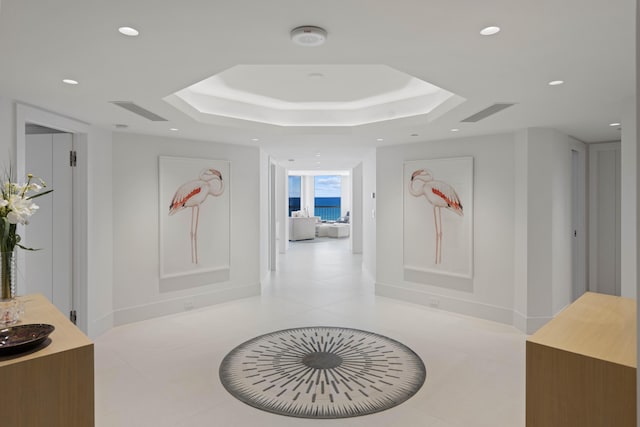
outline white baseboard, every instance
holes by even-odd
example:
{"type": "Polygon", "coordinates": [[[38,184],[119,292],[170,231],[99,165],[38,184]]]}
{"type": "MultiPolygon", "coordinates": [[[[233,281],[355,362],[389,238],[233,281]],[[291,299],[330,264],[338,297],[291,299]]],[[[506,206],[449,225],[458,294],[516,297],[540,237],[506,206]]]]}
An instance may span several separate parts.
{"type": "Polygon", "coordinates": [[[534,333],[544,325],[548,322],[554,318],[546,316],[532,317],[527,317],[515,310],[513,312],[513,323],[514,327],[527,334],[530,335],[534,333]]]}
{"type": "Polygon", "coordinates": [[[227,288],[204,294],[191,295],[173,299],[160,301],[135,307],[131,307],[114,311],[113,318],[113,326],[117,326],[167,315],[239,299],[260,295],[261,290],[260,283],[255,285],[239,286],[227,288]]]}
{"type": "Polygon", "coordinates": [[[554,317],[527,317],[514,310],[507,308],[435,294],[418,290],[376,282],[375,294],[378,295],[427,306],[434,307],[444,310],[506,324],[511,325],[528,335],[532,334],[554,317]]]}
{"type": "Polygon", "coordinates": [[[392,285],[384,284],[376,282],[376,295],[388,297],[432,307],[435,307],[437,302],[437,308],[470,316],[512,325],[513,323],[513,312],[511,309],[445,296],[420,291],[392,285]]]}
{"type": "Polygon", "coordinates": [[[94,339],[111,329],[114,325],[114,313],[109,313],[109,314],[101,318],[91,322],[88,326],[88,334],[89,338],[94,339]]]}

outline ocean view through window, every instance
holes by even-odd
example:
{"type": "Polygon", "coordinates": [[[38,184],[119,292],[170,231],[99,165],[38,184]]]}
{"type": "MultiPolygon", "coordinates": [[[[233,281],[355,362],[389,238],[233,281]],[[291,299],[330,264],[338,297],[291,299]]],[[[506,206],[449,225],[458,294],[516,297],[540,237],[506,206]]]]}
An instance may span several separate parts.
{"type": "Polygon", "coordinates": [[[341,176],[335,175],[325,175],[321,176],[315,176],[314,181],[315,197],[314,202],[314,215],[319,217],[324,221],[336,221],[341,215],[341,176]]]}
{"type": "Polygon", "coordinates": [[[293,211],[299,211],[301,208],[301,176],[288,176],[288,187],[289,191],[288,204],[288,216],[291,217],[293,211]]]}
{"type": "Polygon", "coordinates": [[[288,215],[292,217],[292,212],[308,209],[309,216],[317,216],[323,221],[334,221],[341,217],[341,195],[342,177],[339,175],[326,175],[310,176],[288,175],[288,215]],[[311,206],[310,200],[311,194],[303,194],[303,192],[311,193],[310,185],[313,184],[313,206],[311,206]]]}

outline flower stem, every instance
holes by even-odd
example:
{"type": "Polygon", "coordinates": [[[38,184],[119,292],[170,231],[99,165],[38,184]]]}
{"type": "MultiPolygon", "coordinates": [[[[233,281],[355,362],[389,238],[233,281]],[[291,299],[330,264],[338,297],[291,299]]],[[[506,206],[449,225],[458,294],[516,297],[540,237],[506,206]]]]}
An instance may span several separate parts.
{"type": "Polygon", "coordinates": [[[13,262],[13,252],[2,252],[0,255],[0,298],[4,300],[12,298],[12,290],[11,288],[13,271],[12,271],[15,265],[13,262]]]}

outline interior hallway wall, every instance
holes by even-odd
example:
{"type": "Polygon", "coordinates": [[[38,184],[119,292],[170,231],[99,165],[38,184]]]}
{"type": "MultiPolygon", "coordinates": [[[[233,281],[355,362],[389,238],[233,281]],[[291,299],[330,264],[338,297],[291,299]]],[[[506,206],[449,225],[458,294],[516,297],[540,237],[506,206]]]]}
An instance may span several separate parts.
{"type": "Polygon", "coordinates": [[[361,164],[362,174],[362,251],[363,255],[362,260],[364,272],[372,278],[376,277],[377,236],[376,231],[376,200],[375,196],[376,192],[376,150],[371,150],[363,159],[361,164]]]}
{"type": "MultiPolygon", "coordinates": [[[[622,241],[621,224],[621,146],[620,142],[589,144],[589,221],[590,225],[589,242],[589,291],[604,293],[612,295],[621,295],[621,282],[622,264],[621,250],[623,246],[622,241]]],[[[625,265],[627,270],[633,266],[625,265]]],[[[631,242],[625,241],[625,246],[631,242]]]]}
{"type": "MultiPolygon", "coordinates": [[[[514,325],[527,333],[532,333],[552,318],[572,300],[572,240],[573,236],[572,211],[572,149],[584,155],[585,147],[583,143],[552,129],[531,128],[517,132],[515,136],[516,152],[514,159],[516,163],[516,235],[514,252],[516,253],[514,283],[514,325]]],[[[577,207],[584,211],[587,206],[577,207]]]]}
{"type": "Polygon", "coordinates": [[[8,167],[11,163],[16,161],[15,154],[15,143],[16,139],[15,132],[15,118],[14,105],[12,100],[4,97],[0,97],[0,168],[8,167]]]}
{"type": "MultiPolygon", "coordinates": [[[[515,228],[514,203],[514,134],[499,134],[377,148],[376,157],[376,234],[377,244],[376,263],[377,267],[376,294],[397,298],[426,305],[435,305],[448,310],[512,324],[514,292],[514,232],[515,228]],[[456,157],[472,156],[474,164],[474,225],[473,290],[469,292],[428,284],[405,281],[403,271],[403,165],[404,161],[456,157]]],[[[425,227],[433,227],[433,219],[425,214],[425,227]]]]}
{"type": "Polygon", "coordinates": [[[260,154],[257,148],[225,144],[141,135],[119,133],[114,135],[113,162],[114,256],[114,324],[126,323],[243,297],[260,294],[260,215],[260,154]],[[230,277],[229,281],[162,293],[159,286],[159,246],[158,159],[160,155],[169,156],[226,160],[230,161],[231,178],[227,182],[231,206],[230,210],[231,220],[230,277]]]}
{"type": "Polygon", "coordinates": [[[628,102],[624,113],[621,119],[622,128],[621,133],[621,201],[620,217],[621,227],[625,232],[621,233],[620,250],[620,275],[621,297],[636,298],[637,267],[637,238],[636,219],[638,214],[636,193],[637,171],[636,159],[637,155],[637,131],[635,98],[633,96],[628,102]]]}

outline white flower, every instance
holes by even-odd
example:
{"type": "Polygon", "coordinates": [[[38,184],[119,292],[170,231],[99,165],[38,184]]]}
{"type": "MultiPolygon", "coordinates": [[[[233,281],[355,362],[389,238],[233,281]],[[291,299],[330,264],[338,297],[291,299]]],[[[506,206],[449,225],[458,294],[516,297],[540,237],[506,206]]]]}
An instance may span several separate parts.
{"type": "Polygon", "coordinates": [[[25,192],[39,192],[42,188],[42,186],[36,183],[30,183],[26,188],[25,192]]]}
{"type": "Polygon", "coordinates": [[[5,207],[10,203],[8,201],[4,199],[0,199],[0,208],[5,207]]]}
{"type": "Polygon", "coordinates": [[[29,200],[20,197],[16,195],[11,195],[8,202],[9,210],[7,217],[8,221],[12,224],[28,224],[28,218],[35,213],[35,211],[39,208],[36,204],[29,200]]]}

